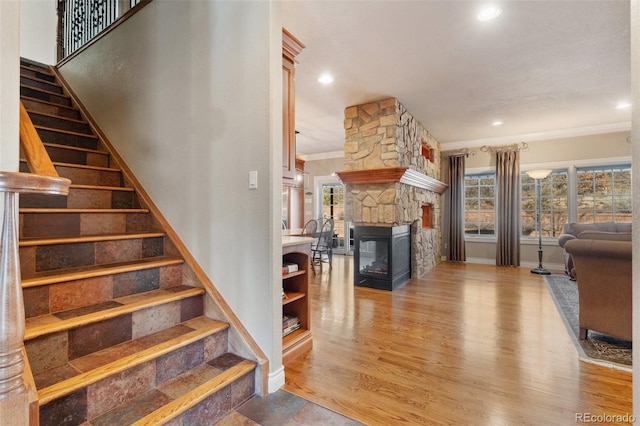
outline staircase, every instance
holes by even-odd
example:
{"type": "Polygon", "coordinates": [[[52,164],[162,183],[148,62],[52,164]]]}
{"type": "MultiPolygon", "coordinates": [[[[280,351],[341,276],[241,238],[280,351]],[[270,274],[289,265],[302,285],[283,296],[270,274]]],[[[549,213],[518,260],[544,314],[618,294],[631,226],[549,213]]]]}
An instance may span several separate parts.
{"type": "MultiPolygon", "coordinates": [[[[97,135],[51,69],[24,59],[21,64],[21,99],[58,173],[72,181],[68,197],[27,194],[20,195],[20,263],[26,319],[25,347],[38,392],[40,425],[74,425],[185,424],[211,425],[255,393],[257,362],[230,352],[228,322],[210,318],[211,296],[197,280],[159,220],[145,204],[104,141],[97,135]]],[[[28,172],[27,163],[21,162],[21,171],[28,172]]]]}

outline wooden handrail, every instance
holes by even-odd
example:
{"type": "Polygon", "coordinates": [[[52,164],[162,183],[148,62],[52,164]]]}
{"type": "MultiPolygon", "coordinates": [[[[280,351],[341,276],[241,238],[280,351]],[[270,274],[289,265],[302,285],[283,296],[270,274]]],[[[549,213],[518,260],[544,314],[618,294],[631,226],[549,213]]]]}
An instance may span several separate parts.
{"type": "Polygon", "coordinates": [[[0,192],[4,192],[4,209],[2,225],[0,261],[0,424],[29,424],[30,403],[33,399],[32,377],[24,377],[31,375],[25,367],[24,336],[25,332],[25,316],[21,284],[18,245],[18,228],[16,194],[21,193],[59,194],[64,195],[68,194],[70,180],[61,177],[41,176],[27,173],[9,172],[1,171],[0,176],[0,192]]]}
{"type": "Polygon", "coordinates": [[[20,141],[21,147],[26,158],[27,164],[31,173],[43,176],[58,177],[58,174],[52,163],[50,158],[25,108],[21,100],[20,103],[20,141]]]}

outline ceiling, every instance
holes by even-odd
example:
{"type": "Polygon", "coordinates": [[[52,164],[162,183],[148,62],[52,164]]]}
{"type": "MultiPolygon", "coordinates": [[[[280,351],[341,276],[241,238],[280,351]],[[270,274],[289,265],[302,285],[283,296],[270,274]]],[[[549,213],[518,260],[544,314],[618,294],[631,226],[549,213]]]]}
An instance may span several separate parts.
{"type": "Polygon", "coordinates": [[[631,109],[615,109],[618,102],[631,100],[630,71],[629,0],[587,1],[497,1],[492,4],[502,9],[501,17],[483,23],[477,19],[478,11],[487,3],[476,1],[336,1],[282,1],[284,26],[307,46],[299,56],[296,72],[296,110],[297,152],[304,157],[321,157],[324,153],[343,150],[344,140],[343,118],[346,107],[394,96],[440,141],[444,149],[536,140],[562,135],[572,136],[630,129],[631,109]],[[336,80],[330,85],[323,85],[316,80],[324,72],[330,72],[336,80]],[[496,119],[504,122],[502,126],[491,126],[496,119]]]}

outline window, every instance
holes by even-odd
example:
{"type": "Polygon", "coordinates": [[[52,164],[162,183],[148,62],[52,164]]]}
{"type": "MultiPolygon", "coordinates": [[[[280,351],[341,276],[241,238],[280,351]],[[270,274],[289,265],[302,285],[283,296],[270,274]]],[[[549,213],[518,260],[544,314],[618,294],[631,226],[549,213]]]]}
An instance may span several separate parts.
{"type": "Polygon", "coordinates": [[[492,173],[488,174],[470,175],[465,176],[465,235],[494,235],[495,231],[495,175],[492,173]]]}
{"type": "MultiPolygon", "coordinates": [[[[558,237],[562,232],[563,225],[568,222],[568,174],[567,170],[556,170],[544,179],[541,180],[541,233],[542,237],[558,237]]],[[[537,212],[537,204],[536,182],[525,173],[521,173],[521,229],[522,236],[529,237],[538,237],[537,212]]]]}
{"type": "Polygon", "coordinates": [[[621,222],[632,222],[631,167],[629,165],[590,168],[578,168],[576,176],[577,180],[577,223],[583,223],[612,221],[621,222]]]}

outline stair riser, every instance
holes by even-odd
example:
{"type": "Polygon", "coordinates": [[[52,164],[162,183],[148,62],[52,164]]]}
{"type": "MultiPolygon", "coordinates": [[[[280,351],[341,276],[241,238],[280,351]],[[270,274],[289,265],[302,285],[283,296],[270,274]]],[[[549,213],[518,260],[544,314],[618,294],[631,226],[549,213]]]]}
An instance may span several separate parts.
{"type": "Polygon", "coordinates": [[[24,86],[20,86],[20,95],[29,97],[34,98],[68,107],[72,106],[71,99],[67,96],[50,93],[24,86]]]}
{"type": "MultiPolygon", "coordinates": [[[[106,378],[74,393],[51,402],[40,408],[40,425],[79,424],[96,419],[92,424],[99,425],[130,424],[133,420],[132,416],[141,413],[145,414],[171,400],[171,396],[153,390],[153,388],[201,364],[211,362],[226,351],[227,330],[207,337],[152,360],[106,378]],[[140,413],[133,413],[129,409],[125,414],[129,419],[116,412],[98,419],[100,415],[115,410],[123,403],[143,396],[152,391],[160,401],[154,403],[140,404],[134,409],[140,413]]],[[[236,406],[237,406],[254,394],[252,373],[243,376],[186,413],[195,422],[183,424],[212,424],[236,406]]]]}
{"type": "Polygon", "coordinates": [[[82,118],[78,110],[61,106],[54,105],[45,103],[30,99],[22,98],[22,101],[26,109],[32,111],[36,111],[47,114],[58,115],[64,117],[78,120],[82,118]]]}
{"type": "Polygon", "coordinates": [[[40,126],[56,128],[69,131],[82,133],[91,134],[90,126],[84,122],[78,122],[66,120],[63,118],[54,117],[46,115],[42,115],[31,111],[29,114],[34,125],[40,125],[40,126]]]}
{"type": "Polygon", "coordinates": [[[105,154],[93,152],[82,151],[61,147],[45,146],[47,152],[53,162],[58,162],[103,167],[110,167],[109,154],[105,154]]]}
{"type": "Polygon", "coordinates": [[[22,279],[34,276],[38,272],[51,271],[55,270],[130,261],[160,256],[164,255],[164,240],[162,237],[140,238],[121,240],[89,242],[23,247],[19,248],[22,279]]]}
{"type": "Polygon", "coordinates": [[[140,232],[150,231],[150,219],[147,213],[104,213],[20,213],[20,238],[56,237],[86,235],[103,235],[115,233],[140,232]]]}
{"type": "Polygon", "coordinates": [[[50,92],[61,94],[63,93],[62,87],[52,82],[40,81],[29,78],[21,75],[20,80],[20,85],[23,87],[27,87],[39,89],[50,92]]]}
{"type": "Polygon", "coordinates": [[[172,265],[157,268],[153,268],[101,277],[90,278],[62,283],[27,288],[23,289],[23,293],[25,304],[25,312],[27,318],[74,309],[106,302],[116,298],[159,289],[165,289],[181,285],[182,281],[182,265],[172,265]]]}
{"type": "MultiPolygon", "coordinates": [[[[80,185],[108,186],[119,187],[123,185],[122,173],[118,170],[111,170],[89,169],[58,165],[54,166],[60,177],[70,179],[73,184],[80,185]]],[[[28,165],[24,162],[20,162],[20,172],[29,172],[28,165]]]]}
{"type": "Polygon", "coordinates": [[[135,192],[129,191],[71,188],[68,196],[61,196],[34,194],[20,194],[20,208],[57,208],[92,209],[121,209],[140,208],[139,204],[136,199],[135,192]]]}
{"type": "Polygon", "coordinates": [[[63,133],[58,132],[45,129],[37,128],[37,131],[42,141],[46,143],[50,143],[90,149],[98,149],[98,139],[94,137],[63,133]]]}
{"type": "Polygon", "coordinates": [[[20,70],[20,76],[27,76],[49,81],[51,82],[55,82],[55,76],[43,70],[41,71],[33,68],[21,67],[20,70]]]}

